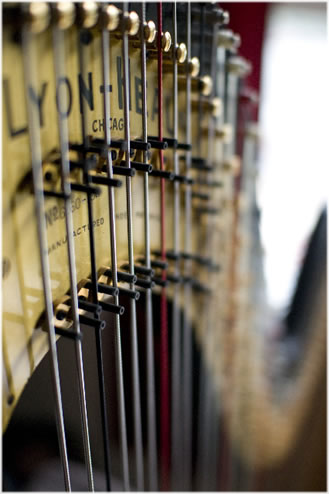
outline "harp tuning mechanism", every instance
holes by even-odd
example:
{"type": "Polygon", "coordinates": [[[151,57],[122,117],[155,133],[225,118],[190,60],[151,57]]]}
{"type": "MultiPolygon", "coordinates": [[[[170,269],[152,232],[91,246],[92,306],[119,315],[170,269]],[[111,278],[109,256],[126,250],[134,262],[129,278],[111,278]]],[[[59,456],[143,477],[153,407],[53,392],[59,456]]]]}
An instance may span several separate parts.
{"type": "Polygon", "coordinates": [[[155,23],[151,20],[146,23],[145,22],[143,27],[144,31],[144,36],[146,43],[152,43],[155,41],[157,30],[156,32],[156,27],[155,23]]]}
{"type": "Polygon", "coordinates": [[[30,31],[36,34],[43,32],[49,26],[50,22],[50,9],[49,5],[45,2],[32,2],[28,4],[27,9],[25,13],[25,21],[30,31]]]}
{"type": "Polygon", "coordinates": [[[136,36],[139,30],[140,22],[138,14],[134,11],[132,11],[124,15],[123,19],[124,25],[124,29],[127,34],[131,36],[136,36]]]}
{"type": "Polygon", "coordinates": [[[213,82],[211,77],[208,75],[204,75],[206,76],[201,77],[199,81],[200,83],[200,91],[203,96],[208,96],[211,94],[213,86],[213,82]]]}
{"type": "Polygon", "coordinates": [[[223,108],[222,101],[219,97],[214,97],[210,102],[210,107],[211,113],[213,117],[219,117],[222,112],[222,106],[223,108]]]}
{"type": "Polygon", "coordinates": [[[168,53],[170,49],[172,44],[172,40],[171,35],[169,31],[165,31],[161,36],[161,42],[162,50],[166,53],[168,53]]]}
{"type": "Polygon", "coordinates": [[[188,67],[189,73],[191,76],[192,77],[196,77],[199,75],[200,67],[200,62],[198,57],[193,57],[188,63],[188,67]]]}
{"type": "Polygon", "coordinates": [[[220,20],[219,18],[219,22],[223,25],[225,25],[229,24],[230,20],[230,15],[228,11],[226,11],[222,10],[219,14],[220,20]]]}
{"type": "Polygon", "coordinates": [[[218,34],[218,46],[226,48],[226,49],[235,50],[240,47],[241,43],[241,39],[239,34],[233,33],[233,31],[228,29],[223,29],[225,30],[220,30],[218,34]]]}
{"type": "Polygon", "coordinates": [[[181,43],[176,46],[175,54],[178,62],[178,63],[182,64],[185,62],[187,55],[187,48],[185,44],[186,43],[181,43]]]}
{"type": "Polygon", "coordinates": [[[65,30],[71,27],[75,21],[76,13],[75,7],[73,2],[56,2],[52,10],[53,22],[56,27],[61,30],[65,30]]]}
{"type": "Polygon", "coordinates": [[[82,28],[89,29],[93,27],[97,24],[98,18],[98,7],[96,3],[92,1],[89,1],[78,4],[77,13],[77,19],[78,23],[82,28]]]}
{"type": "Polygon", "coordinates": [[[99,19],[99,24],[103,29],[107,29],[109,31],[113,31],[117,29],[119,25],[120,21],[120,11],[116,6],[112,5],[106,5],[108,6],[103,6],[100,12],[99,19]]]}
{"type": "Polygon", "coordinates": [[[237,75],[239,77],[243,78],[249,75],[252,69],[251,63],[244,58],[239,56],[233,56],[228,60],[227,67],[228,71],[233,74],[237,75]]]}

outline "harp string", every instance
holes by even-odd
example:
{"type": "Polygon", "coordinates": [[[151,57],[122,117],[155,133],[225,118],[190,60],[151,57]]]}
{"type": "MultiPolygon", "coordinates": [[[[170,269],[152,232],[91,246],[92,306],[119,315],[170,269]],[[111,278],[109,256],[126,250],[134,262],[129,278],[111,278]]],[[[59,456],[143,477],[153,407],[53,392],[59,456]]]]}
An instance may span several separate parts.
{"type": "MultiPolygon", "coordinates": [[[[150,491],[156,491],[158,488],[158,475],[156,421],[155,381],[154,358],[153,319],[152,293],[150,289],[146,289],[145,293],[146,301],[146,346],[147,360],[146,364],[147,368],[146,376],[147,382],[147,431],[148,453],[148,487],[150,491]]],[[[141,64],[142,86],[142,111],[143,141],[147,142],[148,135],[147,122],[147,90],[146,83],[147,79],[146,64],[146,46],[143,27],[146,21],[146,6],[144,2],[141,6],[141,22],[142,26],[141,33],[141,64]]],[[[150,232],[149,209],[149,180],[148,173],[144,173],[144,224],[145,262],[146,268],[151,268],[150,253],[150,232]]],[[[143,151],[143,161],[145,164],[148,160],[147,151],[143,151]]]]}
{"type": "MultiPolygon", "coordinates": [[[[171,489],[174,490],[180,486],[177,483],[181,477],[181,461],[182,457],[181,444],[181,432],[182,428],[181,411],[181,324],[179,300],[180,294],[180,284],[174,283],[173,289],[172,312],[172,347],[171,351],[172,359],[171,382],[171,489]]],[[[173,68],[173,129],[173,139],[178,141],[178,71],[176,54],[177,40],[177,5],[175,1],[172,5],[173,57],[172,56],[173,68]]],[[[179,277],[179,264],[178,255],[180,247],[179,237],[180,213],[180,187],[179,183],[176,179],[173,183],[174,193],[173,216],[173,249],[176,256],[174,263],[174,276],[179,277]]],[[[175,175],[179,174],[177,146],[173,146],[173,162],[175,175]]]]}
{"type": "Polygon", "coordinates": [[[28,122],[30,148],[32,165],[32,175],[35,203],[35,211],[37,223],[38,244],[39,248],[40,256],[43,291],[44,296],[46,321],[48,329],[47,333],[50,353],[50,361],[52,381],[55,405],[55,412],[57,433],[62,467],[64,478],[64,483],[66,491],[71,491],[71,483],[68,459],[61,390],[55,332],[51,285],[48,254],[48,245],[44,212],[45,208],[43,188],[42,159],[40,127],[39,116],[36,107],[32,104],[29,93],[29,88],[37,86],[36,56],[33,36],[29,30],[28,26],[24,25],[22,29],[22,46],[25,88],[28,122]]]}
{"type": "MultiPolygon", "coordinates": [[[[160,386],[160,398],[161,408],[160,415],[160,448],[161,470],[161,489],[165,491],[169,489],[170,444],[170,414],[169,391],[169,365],[168,342],[168,324],[166,288],[162,286],[161,295],[161,322],[160,326],[161,336],[160,386]]],[[[163,140],[163,82],[162,78],[163,70],[162,39],[162,2],[158,2],[157,7],[158,35],[157,39],[158,61],[158,133],[159,142],[163,140]]],[[[160,179],[160,199],[161,245],[161,254],[162,262],[166,260],[165,204],[165,180],[162,176],[160,179]]],[[[160,170],[164,170],[163,150],[159,149],[160,170]]],[[[166,273],[163,269],[162,276],[162,280],[166,282],[166,273]]]]}
{"type": "MultiPolygon", "coordinates": [[[[141,403],[140,396],[140,387],[137,334],[136,305],[136,300],[130,297],[130,327],[131,343],[132,365],[133,399],[134,437],[135,447],[136,486],[138,491],[144,491],[144,486],[143,448],[142,439],[141,403]]],[[[129,93],[130,89],[129,78],[129,58],[128,36],[124,22],[122,34],[123,38],[122,44],[124,84],[124,138],[126,142],[126,149],[125,153],[126,161],[126,166],[131,167],[130,156],[130,130],[129,107],[129,93]]],[[[134,252],[133,231],[132,204],[131,177],[126,176],[126,196],[127,218],[128,253],[130,274],[134,275],[134,252]]],[[[128,11],[128,6],[125,2],[123,5],[123,16],[127,15],[128,11]]],[[[134,291],[135,287],[132,282],[129,288],[134,291]]]]}
{"type": "MultiPolygon", "coordinates": [[[[128,451],[124,388],[123,374],[122,355],[121,337],[120,316],[116,313],[114,317],[115,353],[116,371],[116,382],[118,391],[119,437],[123,476],[123,484],[125,492],[130,490],[129,466],[128,451]]],[[[111,255],[111,261],[112,283],[114,288],[118,288],[117,267],[117,249],[116,236],[115,205],[114,188],[110,186],[108,189],[108,197],[111,255]]],[[[103,28],[102,33],[102,69],[103,83],[104,87],[108,87],[110,82],[110,36],[107,30],[103,28]]],[[[109,125],[105,125],[104,128],[105,143],[107,151],[106,156],[106,174],[109,179],[113,179],[113,169],[112,156],[109,147],[111,143],[111,134],[109,125]]],[[[110,121],[110,96],[108,92],[104,90],[103,97],[103,110],[106,123],[110,121]]],[[[119,296],[115,293],[114,298],[115,305],[119,305],[119,296]]]]}
{"type": "MultiPolygon", "coordinates": [[[[190,283],[184,283],[184,304],[183,321],[182,346],[183,350],[182,375],[182,427],[183,439],[182,443],[183,447],[183,481],[185,486],[190,475],[191,463],[191,455],[192,409],[192,383],[191,376],[192,354],[192,328],[189,310],[192,302],[192,288],[190,283]]],[[[187,2],[187,22],[186,39],[187,53],[186,76],[186,144],[191,146],[192,142],[191,111],[191,77],[188,65],[191,60],[191,3],[187,2]]],[[[191,185],[186,185],[185,189],[184,202],[185,223],[184,228],[184,251],[188,254],[192,254],[191,241],[192,213],[191,185]]],[[[184,261],[184,273],[187,278],[191,277],[192,271],[192,261],[187,255],[184,261]]],[[[186,152],[186,176],[190,178],[192,154],[191,147],[186,152]]]]}
{"type": "MultiPolygon", "coordinates": [[[[85,390],[85,384],[83,364],[83,356],[81,340],[76,339],[75,343],[78,377],[78,383],[80,402],[80,409],[82,424],[84,453],[87,472],[88,484],[89,491],[94,491],[94,482],[92,460],[89,433],[88,417],[85,390]]],[[[78,311],[77,284],[74,247],[73,238],[73,222],[71,206],[69,200],[65,200],[66,223],[68,252],[70,283],[71,301],[74,329],[78,335],[81,332],[78,311]]],[[[58,121],[60,141],[61,161],[62,186],[64,193],[71,193],[71,186],[68,179],[70,170],[69,166],[68,145],[68,131],[67,122],[58,113],[58,121]]],[[[61,77],[65,73],[64,66],[63,33],[58,29],[54,27],[53,34],[53,38],[55,61],[55,72],[57,77],[61,77]]],[[[92,219],[89,214],[90,231],[92,234],[92,219]]],[[[67,98],[62,92],[60,98],[67,98]]],[[[90,200],[89,193],[86,197],[90,200]]]]}

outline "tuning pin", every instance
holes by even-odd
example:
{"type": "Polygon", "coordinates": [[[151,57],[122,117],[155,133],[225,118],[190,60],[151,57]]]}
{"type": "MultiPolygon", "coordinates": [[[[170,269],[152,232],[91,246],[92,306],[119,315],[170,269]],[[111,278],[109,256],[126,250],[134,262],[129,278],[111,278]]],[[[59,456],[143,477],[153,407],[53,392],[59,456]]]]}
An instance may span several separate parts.
{"type": "Polygon", "coordinates": [[[230,15],[228,11],[222,11],[221,14],[221,23],[222,25],[226,25],[229,24],[230,20],[230,15]]]}
{"type": "Polygon", "coordinates": [[[98,7],[96,3],[92,1],[87,1],[78,4],[77,9],[77,21],[81,28],[89,29],[93,27],[97,24],[98,18],[98,7]]]}
{"type": "MultiPolygon", "coordinates": [[[[187,69],[190,76],[194,78],[198,76],[199,75],[200,67],[200,62],[198,57],[194,57],[188,61],[187,64],[187,69]]],[[[180,65],[178,66],[179,74],[182,76],[186,76],[186,65],[184,64],[185,65],[180,65]]],[[[185,82],[184,78],[181,78],[182,82],[186,83],[185,82]]]]}
{"type": "Polygon", "coordinates": [[[25,13],[25,21],[30,31],[36,34],[43,32],[49,26],[50,22],[50,8],[48,3],[42,2],[30,2],[27,6],[25,13]]]}
{"type": "MultiPolygon", "coordinates": [[[[193,77],[191,81],[191,88],[193,92],[199,92],[204,96],[210,96],[213,86],[213,82],[212,78],[208,75],[205,75],[201,77],[193,77]]],[[[183,87],[185,86],[185,82],[184,78],[180,77],[179,80],[179,87],[183,87]]],[[[195,63],[195,73],[197,73],[199,67],[197,63],[195,63]]]]}
{"type": "Polygon", "coordinates": [[[166,53],[168,53],[170,49],[172,44],[172,40],[171,35],[168,30],[161,34],[161,42],[162,50],[166,53]]]}
{"type": "Polygon", "coordinates": [[[144,31],[144,38],[146,43],[152,43],[155,41],[157,30],[156,32],[156,27],[155,23],[151,20],[146,23],[145,23],[143,27],[144,31]]]}
{"type": "Polygon", "coordinates": [[[138,14],[134,11],[132,11],[125,14],[124,15],[122,21],[123,19],[123,27],[125,31],[129,36],[136,36],[139,30],[140,22],[138,14]]]}
{"type": "Polygon", "coordinates": [[[231,141],[232,139],[233,133],[232,126],[229,124],[225,124],[221,126],[221,128],[215,130],[215,137],[220,139],[224,139],[222,140],[227,143],[231,141]]]}
{"type": "Polygon", "coordinates": [[[117,29],[119,25],[121,12],[120,11],[116,6],[112,5],[105,5],[107,6],[102,6],[99,16],[99,23],[100,27],[109,31],[113,31],[117,29]]]}
{"type": "Polygon", "coordinates": [[[209,96],[211,94],[213,86],[213,82],[211,77],[208,75],[206,75],[200,78],[200,90],[201,94],[205,96],[209,96]]]}
{"type": "Polygon", "coordinates": [[[188,63],[189,73],[191,76],[192,77],[196,77],[199,75],[200,67],[200,62],[198,57],[193,57],[188,63]]]}
{"type": "MultiPolygon", "coordinates": [[[[169,54],[172,44],[172,40],[171,35],[169,31],[166,31],[161,34],[161,47],[164,54],[169,54]]],[[[158,54],[158,38],[159,34],[160,33],[156,32],[156,35],[153,41],[154,42],[149,42],[149,48],[148,46],[149,53],[149,57],[152,58],[157,58],[158,54]]]]}
{"type": "Polygon", "coordinates": [[[52,11],[53,21],[56,27],[61,30],[65,30],[71,27],[75,21],[76,13],[75,7],[73,2],[58,2],[53,5],[52,11]]]}
{"type": "Polygon", "coordinates": [[[237,155],[233,155],[232,157],[224,161],[222,165],[224,171],[236,176],[240,173],[241,165],[240,159],[237,155]]]}
{"type": "Polygon", "coordinates": [[[235,33],[231,30],[226,29],[224,30],[220,30],[218,33],[218,46],[221,46],[227,49],[234,50],[235,50],[239,48],[241,44],[241,40],[240,35],[235,33]]]}
{"type": "Polygon", "coordinates": [[[176,48],[175,55],[178,62],[178,63],[182,64],[185,62],[187,55],[187,48],[185,44],[184,43],[180,43],[176,48]]]}
{"type": "Polygon", "coordinates": [[[221,99],[218,97],[214,97],[209,103],[210,109],[212,116],[216,118],[220,116],[222,112],[223,108],[223,104],[221,99]]]}
{"type": "MultiPolygon", "coordinates": [[[[201,107],[203,112],[205,113],[209,113],[215,118],[219,117],[222,112],[223,107],[222,100],[218,97],[216,97],[209,100],[205,100],[201,101],[201,107]]],[[[192,109],[196,111],[200,108],[200,102],[197,100],[193,100],[192,103],[192,109]]],[[[208,129],[205,129],[207,133],[208,133],[208,129]]]]}
{"type": "Polygon", "coordinates": [[[241,78],[245,77],[251,73],[252,67],[251,63],[244,58],[239,56],[233,56],[231,57],[230,57],[227,63],[227,68],[229,72],[236,75],[241,78]]]}

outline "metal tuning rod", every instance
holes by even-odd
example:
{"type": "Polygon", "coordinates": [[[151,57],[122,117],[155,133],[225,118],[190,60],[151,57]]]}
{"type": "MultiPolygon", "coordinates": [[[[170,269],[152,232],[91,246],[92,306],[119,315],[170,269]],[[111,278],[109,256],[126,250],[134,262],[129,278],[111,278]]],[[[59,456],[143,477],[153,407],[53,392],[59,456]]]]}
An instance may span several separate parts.
{"type": "Polygon", "coordinates": [[[51,368],[51,372],[55,406],[55,413],[58,441],[66,491],[71,491],[71,484],[68,460],[62,400],[55,330],[51,284],[48,254],[48,246],[44,211],[45,211],[43,188],[42,155],[39,114],[36,106],[32,102],[30,94],[30,88],[37,88],[37,62],[33,39],[49,25],[49,7],[43,3],[43,8],[35,9],[35,4],[25,4],[23,13],[29,20],[22,26],[22,46],[25,88],[27,107],[27,112],[32,168],[32,177],[35,202],[35,211],[37,224],[38,244],[40,257],[47,329],[51,368]]]}
{"type": "MultiPolygon", "coordinates": [[[[155,492],[158,488],[158,479],[156,423],[155,381],[154,359],[153,318],[152,293],[151,289],[147,289],[145,293],[146,301],[146,362],[147,370],[146,374],[147,378],[147,432],[148,454],[148,489],[155,492]]],[[[142,110],[143,142],[148,142],[147,115],[147,82],[146,59],[146,39],[152,39],[155,34],[155,25],[152,21],[146,22],[146,5],[142,2],[141,9],[141,27],[140,31],[141,35],[141,64],[142,86],[142,110]]],[[[151,269],[150,248],[150,232],[149,209],[149,182],[148,173],[144,173],[144,232],[145,254],[145,266],[151,269]]],[[[143,162],[147,164],[148,158],[148,154],[145,149],[143,152],[143,162]]]]}

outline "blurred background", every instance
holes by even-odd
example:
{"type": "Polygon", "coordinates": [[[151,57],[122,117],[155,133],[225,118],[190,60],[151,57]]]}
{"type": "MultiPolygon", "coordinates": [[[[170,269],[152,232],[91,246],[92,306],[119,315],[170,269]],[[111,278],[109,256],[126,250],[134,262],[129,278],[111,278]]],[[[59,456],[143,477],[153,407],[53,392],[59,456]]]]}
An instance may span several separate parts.
{"type": "Polygon", "coordinates": [[[223,3],[230,12],[230,24],[233,30],[241,34],[241,54],[252,62],[253,70],[248,79],[248,85],[259,92],[260,99],[259,110],[260,143],[258,193],[258,199],[261,212],[261,233],[265,256],[265,270],[269,302],[274,309],[280,311],[285,310],[293,291],[307,241],[320,213],[326,202],[328,189],[328,125],[328,71],[327,8],[326,3],[277,3],[223,3]]]}

